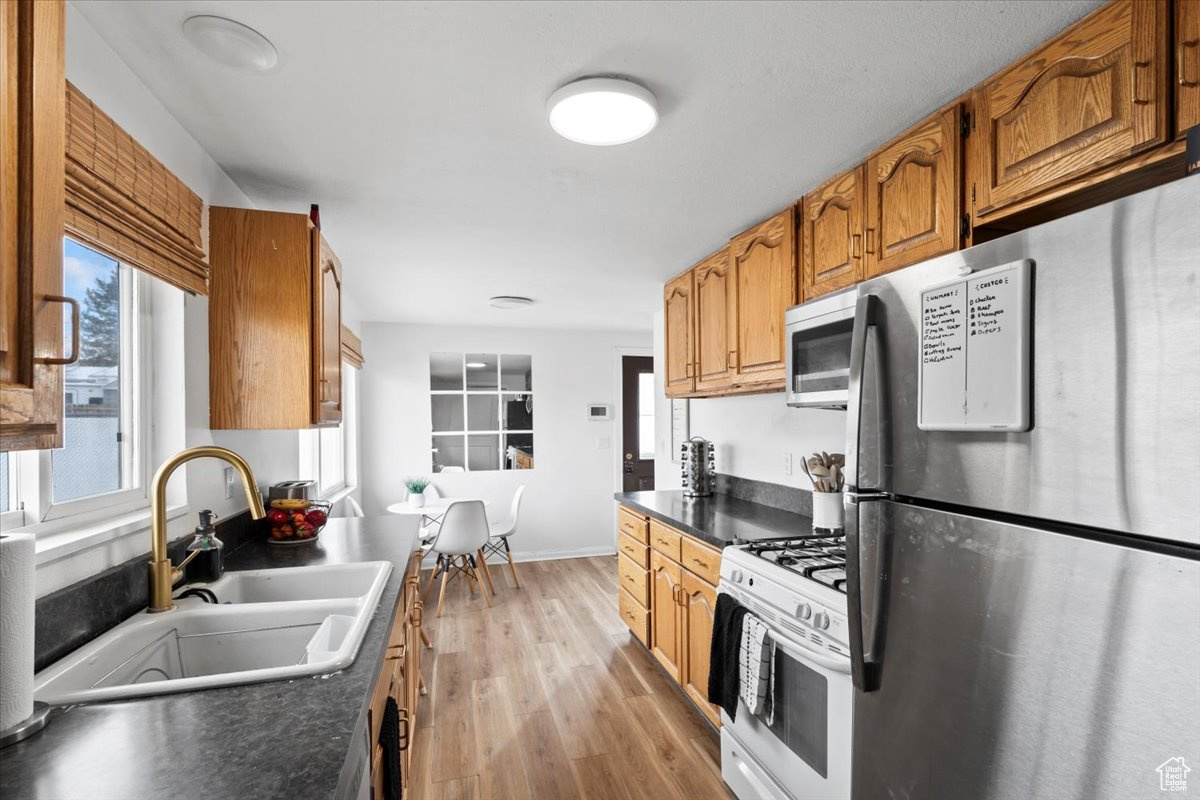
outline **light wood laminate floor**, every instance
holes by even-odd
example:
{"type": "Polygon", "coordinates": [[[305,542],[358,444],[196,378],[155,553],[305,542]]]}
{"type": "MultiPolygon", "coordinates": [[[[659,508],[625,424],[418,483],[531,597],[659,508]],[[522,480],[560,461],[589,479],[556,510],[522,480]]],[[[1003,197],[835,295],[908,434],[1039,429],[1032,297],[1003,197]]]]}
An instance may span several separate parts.
{"type": "Polygon", "coordinates": [[[621,622],[617,610],[616,560],[613,556],[517,564],[523,588],[515,588],[507,566],[490,568],[497,589],[490,609],[478,594],[469,595],[466,577],[459,575],[447,589],[443,617],[436,618],[437,587],[426,600],[424,621],[434,647],[423,651],[423,671],[429,694],[420,700],[413,758],[412,798],[478,798],[482,800],[554,800],[731,799],[720,778],[718,737],[621,622]]]}

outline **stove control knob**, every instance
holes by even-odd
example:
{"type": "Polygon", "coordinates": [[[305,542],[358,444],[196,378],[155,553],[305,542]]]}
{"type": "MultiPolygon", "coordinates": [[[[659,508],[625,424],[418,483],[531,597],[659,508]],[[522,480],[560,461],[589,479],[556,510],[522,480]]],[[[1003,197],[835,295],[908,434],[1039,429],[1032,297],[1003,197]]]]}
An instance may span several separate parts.
{"type": "Polygon", "coordinates": [[[795,615],[802,620],[809,620],[812,615],[812,608],[810,604],[806,602],[801,602],[797,604],[795,611],[795,615]]]}
{"type": "Polygon", "coordinates": [[[731,573],[731,578],[734,583],[741,583],[743,579],[743,572],[739,569],[734,569],[731,573]]]}
{"type": "Polygon", "coordinates": [[[813,620],[813,623],[816,628],[822,630],[828,629],[830,624],[830,619],[827,613],[818,611],[813,620]]]}

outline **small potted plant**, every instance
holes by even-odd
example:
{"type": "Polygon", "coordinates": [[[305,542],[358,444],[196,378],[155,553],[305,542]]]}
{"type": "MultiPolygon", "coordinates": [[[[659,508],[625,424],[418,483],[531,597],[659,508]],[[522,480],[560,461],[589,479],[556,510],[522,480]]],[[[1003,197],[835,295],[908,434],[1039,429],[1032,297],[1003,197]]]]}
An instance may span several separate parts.
{"type": "Polygon", "coordinates": [[[830,454],[823,451],[813,454],[800,462],[813,484],[813,524],[815,529],[830,530],[840,530],[844,528],[844,512],[842,493],[844,485],[843,469],[845,464],[845,456],[839,453],[830,454]]]}
{"type": "Polygon", "coordinates": [[[408,496],[407,500],[410,506],[417,508],[421,508],[425,506],[426,500],[424,492],[431,482],[428,478],[422,477],[411,477],[406,480],[404,484],[408,492],[408,496]]]}

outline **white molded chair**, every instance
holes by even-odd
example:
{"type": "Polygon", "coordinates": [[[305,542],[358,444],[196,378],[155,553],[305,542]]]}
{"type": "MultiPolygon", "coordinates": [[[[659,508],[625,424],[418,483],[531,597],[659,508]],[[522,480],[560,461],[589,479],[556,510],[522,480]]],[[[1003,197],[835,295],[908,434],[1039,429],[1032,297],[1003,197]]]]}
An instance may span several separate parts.
{"type": "Polygon", "coordinates": [[[465,472],[464,467],[460,466],[443,466],[440,472],[445,473],[461,473],[465,472]]]}
{"type": "MultiPolygon", "coordinates": [[[[437,527],[440,522],[442,513],[428,513],[423,516],[419,534],[422,542],[427,542],[437,535],[437,527]]],[[[438,489],[433,484],[429,484],[423,493],[427,501],[435,501],[441,499],[441,495],[438,489]]]]}
{"type": "Polygon", "coordinates": [[[466,574],[472,594],[477,582],[488,606],[492,605],[490,596],[481,579],[476,558],[482,561],[482,548],[488,541],[490,532],[483,502],[479,500],[458,500],[449,504],[441,520],[435,537],[431,544],[431,550],[437,554],[436,567],[422,596],[427,596],[438,576],[442,579],[436,616],[441,616],[447,582],[458,573],[466,574]]]}
{"type": "Polygon", "coordinates": [[[520,507],[523,495],[526,487],[522,485],[516,489],[511,505],[509,517],[502,521],[490,524],[489,539],[484,548],[484,566],[486,570],[486,557],[492,555],[498,555],[507,559],[516,587],[520,589],[520,584],[508,541],[509,537],[517,531],[520,507]]]}

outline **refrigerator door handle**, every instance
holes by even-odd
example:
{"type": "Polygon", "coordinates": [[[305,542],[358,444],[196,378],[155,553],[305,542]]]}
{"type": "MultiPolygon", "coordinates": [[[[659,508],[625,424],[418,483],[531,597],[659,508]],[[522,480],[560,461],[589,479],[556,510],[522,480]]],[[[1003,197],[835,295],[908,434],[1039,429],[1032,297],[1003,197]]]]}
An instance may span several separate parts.
{"type": "Polygon", "coordinates": [[[872,295],[862,295],[857,300],[851,342],[849,367],[847,419],[847,439],[845,457],[846,488],[848,492],[857,492],[859,487],[859,456],[864,376],[869,329],[877,324],[879,299],[872,295]]]}
{"type": "MultiPolygon", "coordinates": [[[[875,526],[863,526],[861,518],[864,505],[867,509],[880,501],[891,499],[888,494],[877,492],[857,493],[847,492],[844,497],[846,524],[846,557],[849,639],[853,685],[860,691],[871,692],[879,688],[882,659],[883,632],[885,628],[887,560],[886,536],[875,526]],[[864,555],[869,557],[864,565],[864,555]]],[[[886,522],[881,520],[876,524],[886,526],[886,522]]]]}

